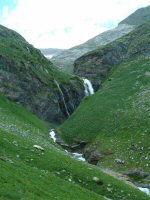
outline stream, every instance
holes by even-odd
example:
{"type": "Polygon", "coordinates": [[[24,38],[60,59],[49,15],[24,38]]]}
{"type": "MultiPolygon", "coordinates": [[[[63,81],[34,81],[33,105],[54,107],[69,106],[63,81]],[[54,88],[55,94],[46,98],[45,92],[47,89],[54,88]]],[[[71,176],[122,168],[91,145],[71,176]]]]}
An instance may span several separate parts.
{"type": "MultiPolygon", "coordinates": [[[[94,94],[94,90],[92,85],[90,81],[88,79],[84,78],[81,80],[83,80],[84,88],[85,96],[90,96],[94,94]]],[[[73,152],[73,153],[66,150],[64,151],[71,155],[74,159],[76,159],[80,161],[86,162],[86,159],[82,156],[84,155],[77,152],[73,152]]],[[[65,99],[62,91],[57,81],[55,79],[55,82],[61,94],[64,104],[67,115],[69,116],[69,114],[66,103],[65,104],[65,99]]],[[[57,139],[56,134],[54,129],[51,129],[49,133],[50,138],[52,139],[54,143],[57,143],[57,139]]],[[[148,195],[150,195],[150,189],[146,188],[138,187],[139,190],[147,194],[148,195]]]]}

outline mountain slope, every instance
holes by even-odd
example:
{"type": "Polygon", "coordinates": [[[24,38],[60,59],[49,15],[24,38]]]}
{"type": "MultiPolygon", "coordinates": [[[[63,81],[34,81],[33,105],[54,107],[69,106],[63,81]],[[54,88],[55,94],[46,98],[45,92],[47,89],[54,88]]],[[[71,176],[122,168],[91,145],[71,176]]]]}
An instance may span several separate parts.
{"type": "Polygon", "coordinates": [[[56,56],[55,55],[52,59],[52,62],[63,70],[70,73],[73,73],[73,65],[74,61],[86,53],[96,49],[113,41],[132,31],[135,27],[147,22],[150,21],[150,6],[149,6],[137,10],[136,12],[132,14],[121,22],[119,24],[117,28],[102,33],[95,37],[80,45],[76,46],[72,48],[62,52],[56,56]]]}
{"type": "Polygon", "coordinates": [[[150,163],[149,158],[150,122],[150,114],[149,110],[150,102],[150,94],[149,90],[150,84],[149,74],[150,62],[149,58],[145,58],[126,62],[117,66],[115,70],[110,75],[108,80],[103,83],[103,88],[94,95],[85,99],[73,115],[58,129],[65,141],[72,143],[77,140],[82,140],[87,142],[88,144],[84,150],[84,154],[90,163],[94,159],[96,159],[100,167],[105,167],[113,169],[115,171],[119,171],[124,172],[131,171],[136,169],[142,171],[149,172],[149,167],[150,163]],[[118,164],[116,160],[121,160],[123,164],[118,164]]]}
{"type": "Polygon", "coordinates": [[[149,22],[138,27],[133,31],[125,36],[103,47],[88,53],[77,60],[75,64],[75,69],[78,75],[88,77],[90,80],[90,73],[95,75],[94,82],[96,79],[101,83],[102,81],[102,88],[93,96],[85,98],[84,100],[74,114],[61,126],[58,129],[64,140],[69,143],[74,143],[74,141],[86,141],[88,144],[83,151],[84,155],[90,163],[94,162],[101,167],[107,167],[117,171],[125,172],[136,169],[140,171],[144,171],[150,174],[149,167],[150,166],[149,157],[150,123],[149,112],[150,100],[149,92],[150,82],[149,75],[150,61],[149,57],[150,53],[150,29],[149,22]]]}
{"type": "Polygon", "coordinates": [[[28,44],[20,35],[13,31],[2,26],[0,26],[0,91],[3,95],[12,100],[26,107],[30,111],[37,114],[41,118],[45,120],[53,122],[58,124],[63,122],[68,116],[65,107],[67,108],[70,115],[79,104],[84,95],[84,89],[82,81],[75,77],[67,75],[61,72],[54,67],[53,64],[44,57],[39,50],[35,49],[32,45],[28,44]],[[66,107],[64,104],[64,99],[65,99],[66,107]],[[64,92],[64,97],[61,97],[64,92]],[[59,92],[61,88],[62,92],[59,92]]]}
{"type": "Polygon", "coordinates": [[[86,53],[95,49],[99,47],[100,46],[105,45],[128,33],[134,29],[134,27],[130,25],[125,24],[121,25],[123,24],[120,25],[114,29],[107,31],[95,37],[80,45],[79,45],[67,50],[65,50],[52,58],[51,61],[62,70],[71,73],[73,73],[73,64],[75,60],[86,53]]]}
{"type": "Polygon", "coordinates": [[[150,20],[150,6],[142,8],[141,8],[136,11],[128,17],[119,23],[120,24],[125,24],[134,25],[138,26],[141,25],[146,22],[150,20]]]}
{"type": "Polygon", "coordinates": [[[150,45],[150,32],[149,23],[147,23],[137,27],[137,28],[128,34],[105,46],[97,49],[86,54],[81,57],[75,61],[74,70],[74,72],[76,75],[85,77],[92,81],[94,87],[96,91],[100,88],[102,83],[107,77],[109,73],[110,69],[114,68],[115,65],[120,63],[126,60],[138,58],[139,56],[143,56],[145,57],[150,55],[149,53],[150,45]]]}
{"type": "Polygon", "coordinates": [[[23,198],[26,199],[60,199],[64,200],[68,199],[77,200],[79,199],[84,200],[105,200],[107,198],[122,200],[122,199],[135,200],[147,200],[148,198],[146,195],[135,188],[127,184],[108,175],[97,168],[72,158],[69,153],[67,153],[54,144],[48,135],[49,125],[42,121],[32,114],[28,112],[20,106],[15,104],[0,96],[0,151],[0,195],[0,199],[6,200],[19,199],[23,198]],[[35,145],[39,145],[44,149],[42,150],[33,147],[35,145]],[[97,182],[93,181],[93,177],[96,177],[101,181],[97,182]]]}
{"type": "Polygon", "coordinates": [[[49,59],[53,57],[54,56],[55,56],[59,53],[65,50],[63,49],[52,48],[48,48],[46,49],[40,49],[41,53],[47,58],[49,59]]]}

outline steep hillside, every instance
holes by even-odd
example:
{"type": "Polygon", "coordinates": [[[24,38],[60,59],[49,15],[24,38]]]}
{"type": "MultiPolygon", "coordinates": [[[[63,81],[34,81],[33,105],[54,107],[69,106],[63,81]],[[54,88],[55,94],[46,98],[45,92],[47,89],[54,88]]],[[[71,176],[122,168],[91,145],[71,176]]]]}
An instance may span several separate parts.
{"type": "Polygon", "coordinates": [[[101,83],[106,79],[110,70],[111,69],[115,67],[115,65],[120,63],[126,60],[138,58],[142,56],[147,57],[150,55],[150,28],[149,23],[147,23],[137,27],[137,28],[130,33],[105,46],[97,49],[84,55],[75,61],[74,69],[74,73],[79,76],[84,77],[85,77],[91,80],[96,91],[101,87],[101,83]]]}
{"type": "Polygon", "coordinates": [[[75,200],[106,200],[107,198],[115,200],[120,200],[124,199],[133,200],[148,200],[148,196],[141,192],[137,189],[101,171],[97,168],[81,161],[72,158],[70,154],[62,150],[56,145],[52,141],[49,137],[48,134],[50,126],[36,117],[17,104],[12,103],[0,95],[0,170],[0,199],[5,200],[29,199],[31,200],[35,199],[40,200],[47,199],[51,200],[55,199],[62,200],[70,199],[75,200]]]}
{"type": "Polygon", "coordinates": [[[121,22],[119,24],[117,28],[102,33],[95,37],[80,45],[76,46],[72,48],[62,52],[52,58],[52,62],[63,70],[70,73],[73,73],[73,65],[74,61],[83,55],[90,51],[94,50],[115,40],[132,31],[135,27],[147,22],[150,21],[150,6],[147,7],[139,9],[134,13],[121,22]]]}
{"type": "Polygon", "coordinates": [[[105,45],[128,33],[134,29],[134,27],[130,25],[125,24],[121,25],[123,24],[120,25],[114,29],[110,30],[100,34],[97,36],[80,45],[79,45],[67,50],[65,50],[52,58],[51,61],[62,70],[67,72],[69,73],[73,73],[73,64],[76,59],[80,57],[86,53],[95,49],[99,47],[100,46],[105,45]]]}
{"type": "Polygon", "coordinates": [[[150,21],[150,6],[142,8],[139,9],[128,17],[119,23],[120,24],[125,24],[134,25],[138,26],[141,25],[147,21],[150,21]]]}
{"type": "MultiPolygon", "coordinates": [[[[86,97],[74,114],[61,126],[60,126],[58,130],[67,143],[73,143],[77,140],[86,141],[88,144],[83,152],[88,161],[102,167],[108,168],[118,172],[119,171],[125,173],[136,171],[141,171],[149,174],[150,178],[150,158],[149,160],[150,152],[149,144],[150,138],[150,109],[149,111],[150,103],[150,58],[139,58],[135,60],[128,61],[114,67],[114,69],[109,76],[108,80],[104,82],[102,89],[98,91],[94,96],[86,97]]],[[[142,176],[138,177],[138,172],[132,175],[136,180],[144,178],[142,176]]],[[[149,179],[141,180],[148,185],[149,179]]]]}
{"type": "Polygon", "coordinates": [[[42,55],[40,51],[36,49],[31,45],[26,42],[19,34],[0,25],[0,92],[9,99],[22,105],[43,119],[57,124],[62,123],[68,116],[68,112],[70,115],[79,104],[84,95],[84,89],[82,81],[75,77],[67,75],[57,70],[50,61],[49,61],[42,55]]]}
{"type": "Polygon", "coordinates": [[[63,49],[52,48],[48,48],[46,49],[40,49],[41,53],[47,58],[50,59],[54,56],[58,55],[57,54],[62,52],[63,51],[65,50],[63,49]]]}

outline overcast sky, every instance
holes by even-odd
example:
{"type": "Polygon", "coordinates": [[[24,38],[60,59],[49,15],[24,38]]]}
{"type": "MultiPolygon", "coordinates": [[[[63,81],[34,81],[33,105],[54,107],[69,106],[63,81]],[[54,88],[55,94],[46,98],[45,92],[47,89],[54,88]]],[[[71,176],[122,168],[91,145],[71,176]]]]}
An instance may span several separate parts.
{"type": "Polygon", "coordinates": [[[145,6],[150,5],[150,0],[0,0],[0,22],[1,24],[19,32],[26,40],[38,48],[68,48],[82,43],[104,31],[112,28],[116,27],[119,22],[137,9],[145,6]]]}

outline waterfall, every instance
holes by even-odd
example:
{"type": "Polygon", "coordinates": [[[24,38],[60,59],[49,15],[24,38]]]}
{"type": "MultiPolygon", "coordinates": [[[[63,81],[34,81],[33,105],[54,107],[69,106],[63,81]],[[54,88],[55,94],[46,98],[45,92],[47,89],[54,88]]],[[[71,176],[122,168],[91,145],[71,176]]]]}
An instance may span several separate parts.
{"type": "MultiPolygon", "coordinates": [[[[80,161],[86,162],[85,157],[84,159],[83,154],[75,153],[76,152],[72,153],[68,151],[66,149],[65,152],[69,154],[74,158],[80,161]]],[[[53,140],[54,143],[57,143],[58,135],[55,131],[55,129],[51,129],[49,133],[49,137],[53,140]]],[[[36,146],[38,145],[33,145],[36,146]]]]}
{"type": "Polygon", "coordinates": [[[91,83],[88,79],[84,78],[83,77],[83,81],[85,90],[85,96],[89,96],[94,94],[94,90],[92,84],[91,83]]]}
{"type": "Polygon", "coordinates": [[[54,142],[56,142],[56,137],[55,130],[53,129],[51,129],[49,133],[50,138],[53,139],[54,142]]]}
{"type": "Polygon", "coordinates": [[[55,80],[54,79],[55,84],[56,84],[59,91],[62,97],[63,102],[65,110],[69,118],[70,115],[66,104],[65,101],[64,95],[60,87],[58,82],[55,80]]]}

